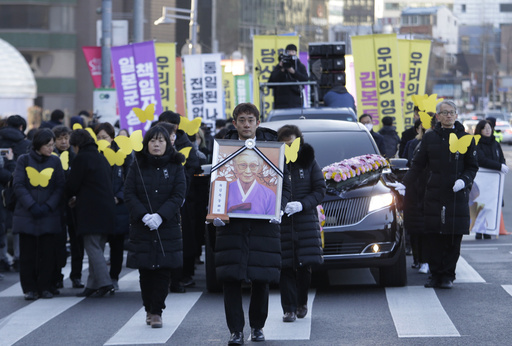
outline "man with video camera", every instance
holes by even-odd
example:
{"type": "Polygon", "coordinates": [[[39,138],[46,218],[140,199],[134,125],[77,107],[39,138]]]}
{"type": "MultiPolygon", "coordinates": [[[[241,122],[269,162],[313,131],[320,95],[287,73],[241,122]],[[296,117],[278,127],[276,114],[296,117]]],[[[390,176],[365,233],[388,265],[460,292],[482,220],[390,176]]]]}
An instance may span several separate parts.
{"type": "MultiPolygon", "coordinates": [[[[287,82],[308,81],[308,76],[306,68],[300,61],[297,55],[297,47],[293,44],[286,45],[285,53],[279,56],[279,64],[276,65],[268,81],[269,83],[280,82],[287,82]]],[[[296,85],[285,85],[272,87],[274,91],[274,109],[303,107],[302,86],[296,85]]]]}

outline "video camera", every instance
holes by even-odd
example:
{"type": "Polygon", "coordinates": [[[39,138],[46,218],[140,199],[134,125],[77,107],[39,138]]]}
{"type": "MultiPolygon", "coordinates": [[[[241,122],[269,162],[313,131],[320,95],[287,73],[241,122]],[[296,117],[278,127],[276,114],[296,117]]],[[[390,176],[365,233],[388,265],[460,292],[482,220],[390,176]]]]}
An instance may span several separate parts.
{"type": "Polygon", "coordinates": [[[279,62],[282,62],[282,66],[286,69],[293,67],[293,68],[297,69],[297,63],[298,57],[294,55],[280,54],[279,58],[279,62]]]}

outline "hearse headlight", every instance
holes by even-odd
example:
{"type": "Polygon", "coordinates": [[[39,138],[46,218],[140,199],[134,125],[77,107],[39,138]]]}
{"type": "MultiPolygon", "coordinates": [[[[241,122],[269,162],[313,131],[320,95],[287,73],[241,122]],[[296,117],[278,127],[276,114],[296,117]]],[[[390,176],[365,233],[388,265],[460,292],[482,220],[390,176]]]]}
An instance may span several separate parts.
{"type": "Polygon", "coordinates": [[[382,194],[374,196],[371,199],[368,212],[371,212],[380,209],[384,208],[393,204],[394,198],[392,194],[393,193],[385,193],[387,194],[382,194]]]}

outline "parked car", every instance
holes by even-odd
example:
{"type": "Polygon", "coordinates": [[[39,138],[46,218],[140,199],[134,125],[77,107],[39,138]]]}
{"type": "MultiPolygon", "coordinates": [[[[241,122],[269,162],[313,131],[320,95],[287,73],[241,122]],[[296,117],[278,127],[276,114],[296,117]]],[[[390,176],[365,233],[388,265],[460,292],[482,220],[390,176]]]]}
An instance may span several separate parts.
{"type": "Polygon", "coordinates": [[[277,109],[271,111],[266,119],[264,119],[265,122],[272,121],[297,119],[301,118],[308,119],[330,119],[357,122],[357,116],[352,108],[346,107],[314,107],[310,108],[299,108],[277,109]]]}
{"type": "Polygon", "coordinates": [[[503,136],[501,142],[501,143],[508,144],[512,144],[512,126],[510,123],[502,121],[496,121],[495,131],[500,131],[503,136]]]}
{"type": "MultiPolygon", "coordinates": [[[[329,189],[322,203],[326,218],[324,228],[324,263],[319,270],[341,268],[378,268],[378,282],[383,286],[402,286],[406,284],[406,259],[402,209],[400,196],[395,192],[386,186],[386,181],[395,181],[402,175],[406,163],[406,159],[392,159],[394,170],[386,169],[381,173],[376,173],[369,179],[345,191],[340,192],[334,189],[329,189]]],[[[371,135],[362,124],[355,122],[331,120],[315,120],[301,119],[293,122],[303,132],[305,141],[314,147],[317,161],[321,167],[352,157],[367,154],[379,154],[378,148],[371,135]]],[[[208,291],[220,290],[215,277],[214,252],[215,232],[214,227],[208,226],[206,234],[206,278],[208,291]]],[[[259,125],[276,130],[290,121],[272,121],[259,125]]]]}

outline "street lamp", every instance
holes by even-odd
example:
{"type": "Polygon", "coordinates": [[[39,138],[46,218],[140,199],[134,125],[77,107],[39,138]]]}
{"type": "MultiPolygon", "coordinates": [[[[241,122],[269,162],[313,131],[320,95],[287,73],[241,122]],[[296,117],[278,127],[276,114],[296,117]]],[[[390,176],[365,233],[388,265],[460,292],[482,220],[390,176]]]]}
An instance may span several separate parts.
{"type": "Polygon", "coordinates": [[[154,23],[154,25],[167,24],[176,23],[175,19],[189,20],[189,38],[188,42],[189,54],[196,54],[197,38],[197,0],[191,0],[191,10],[172,7],[163,6],[162,11],[162,17],[158,18],[154,23]],[[190,16],[181,15],[175,13],[186,13],[190,16]]]}

